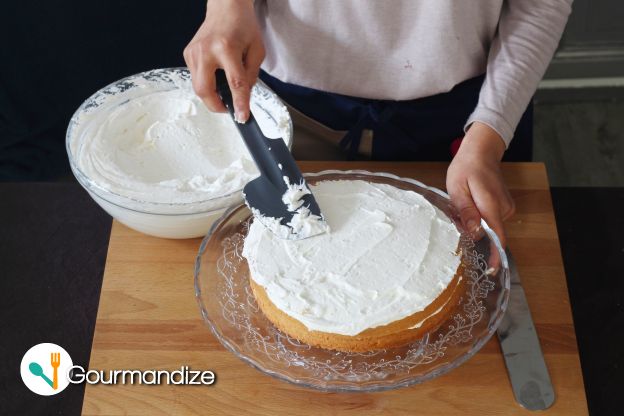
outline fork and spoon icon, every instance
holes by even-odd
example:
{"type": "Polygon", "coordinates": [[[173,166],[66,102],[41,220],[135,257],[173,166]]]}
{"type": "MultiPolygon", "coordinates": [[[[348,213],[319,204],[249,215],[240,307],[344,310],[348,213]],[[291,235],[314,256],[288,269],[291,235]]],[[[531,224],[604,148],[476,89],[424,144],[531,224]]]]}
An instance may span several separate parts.
{"type": "Polygon", "coordinates": [[[52,380],[44,374],[43,370],[40,364],[36,362],[31,362],[29,365],[29,369],[32,374],[36,376],[40,377],[51,387],[55,390],[58,389],[58,368],[60,364],[60,352],[51,353],[51,365],[53,368],[53,375],[52,380]]]}

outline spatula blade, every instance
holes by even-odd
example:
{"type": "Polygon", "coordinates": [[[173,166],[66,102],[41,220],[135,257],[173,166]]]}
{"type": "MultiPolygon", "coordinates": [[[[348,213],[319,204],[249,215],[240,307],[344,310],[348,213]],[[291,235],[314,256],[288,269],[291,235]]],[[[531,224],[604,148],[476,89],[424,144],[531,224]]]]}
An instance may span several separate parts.
{"type": "Polygon", "coordinates": [[[304,180],[294,184],[290,183],[290,177],[283,175],[283,184],[276,187],[267,177],[262,175],[246,184],[243,191],[246,204],[250,208],[255,219],[259,221],[274,234],[283,239],[298,240],[310,237],[327,232],[329,228],[320,211],[318,205],[304,180]],[[289,195],[295,198],[288,198],[289,195]]]}
{"type": "Polygon", "coordinates": [[[327,232],[329,228],[299,168],[282,138],[267,138],[256,121],[252,112],[246,122],[240,123],[235,120],[232,95],[223,70],[216,70],[217,91],[233,120],[260,172],[260,176],[247,184],[243,190],[246,203],[253,213],[254,217],[278,236],[287,239],[301,239],[327,232]]]}

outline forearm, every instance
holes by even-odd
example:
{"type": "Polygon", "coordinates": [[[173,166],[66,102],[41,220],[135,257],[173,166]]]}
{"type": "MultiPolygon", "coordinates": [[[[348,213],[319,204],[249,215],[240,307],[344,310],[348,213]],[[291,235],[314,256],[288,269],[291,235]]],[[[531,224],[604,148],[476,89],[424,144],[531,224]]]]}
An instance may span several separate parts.
{"type": "Polygon", "coordinates": [[[556,49],[570,12],[572,0],[510,0],[505,2],[502,10],[497,34],[493,41],[489,51],[486,75],[477,106],[466,123],[466,128],[475,121],[479,121],[493,128],[508,146],[518,123],[537,87],[556,49]]]}

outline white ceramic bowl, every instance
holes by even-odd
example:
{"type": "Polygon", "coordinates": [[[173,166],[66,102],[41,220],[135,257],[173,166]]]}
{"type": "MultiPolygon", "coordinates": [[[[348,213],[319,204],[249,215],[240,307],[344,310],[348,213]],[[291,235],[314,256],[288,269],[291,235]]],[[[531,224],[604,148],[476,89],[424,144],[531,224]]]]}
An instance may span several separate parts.
{"type": "MultiPolygon", "coordinates": [[[[144,90],[145,94],[157,91],[165,91],[190,86],[190,72],[185,68],[165,68],[145,72],[122,79],[103,88],[84,101],[71,118],[66,135],[66,145],[71,169],[78,181],[95,201],[112,217],[131,228],[146,234],[167,238],[191,238],[205,236],[215,220],[219,218],[229,207],[243,202],[242,189],[232,192],[203,200],[184,203],[159,203],[143,201],[116,193],[104,187],[91,178],[81,169],[76,157],[80,154],[85,132],[98,113],[107,111],[126,102],[130,96],[134,98],[143,94],[139,92],[144,90]]],[[[260,81],[252,89],[252,101],[264,110],[271,117],[278,118],[274,108],[283,107],[278,97],[260,81]]],[[[288,135],[284,139],[290,149],[292,142],[292,122],[288,117],[288,135]]]]}

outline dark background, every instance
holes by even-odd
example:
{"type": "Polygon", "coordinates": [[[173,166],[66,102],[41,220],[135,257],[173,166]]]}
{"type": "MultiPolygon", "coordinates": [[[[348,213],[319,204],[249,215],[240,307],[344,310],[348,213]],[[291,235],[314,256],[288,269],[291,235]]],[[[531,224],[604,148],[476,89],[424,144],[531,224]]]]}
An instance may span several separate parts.
{"type": "MultiPolygon", "coordinates": [[[[45,1],[19,0],[0,4],[0,182],[72,180],[64,144],[66,128],[73,113],[85,99],[102,87],[125,76],[155,68],[184,66],[182,51],[204,18],[206,4],[202,1],[131,0],[45,1]]],[[[89,355],[110,228],[110,219],[77,184],[0,184],[0,293],[2,297],[0,309],[0,415],[41,415],[80,414],[84,385],[72,386],[57,396],[39,397],[29,391],[19,379],[19,363],[26,350],[39,342],[53,342],[64,346],[77,364],[88,364],[89,355]]]]}
{"type": "Polygon", "coordinates": [[[21,0],[1,4],[0,14],[0,180],[49,180],[70,175],[64,143],[66,129],[72,114],[86,98],[102,87],[125,76],[155,68],[184,66],[182,51],[202,21],[205,13],[205,2],[198,0],[188,1],[138,0],[43,1],[21,0]]]}
{"type": "Polygon", "coordinates": [[[61,393],[48,397],[36,395],[23,384],[20,375],[20,365],[23,355],[34,345],[45,342],[55,343],[66,349],[75,365],[88,366],[112,219],[75,183],[0,184],[0,214],[2,230],[0,241],[0,292],[2,296],[0,307],[0,416],[80,415],[85,385],[70,385],[61,393]]]}

